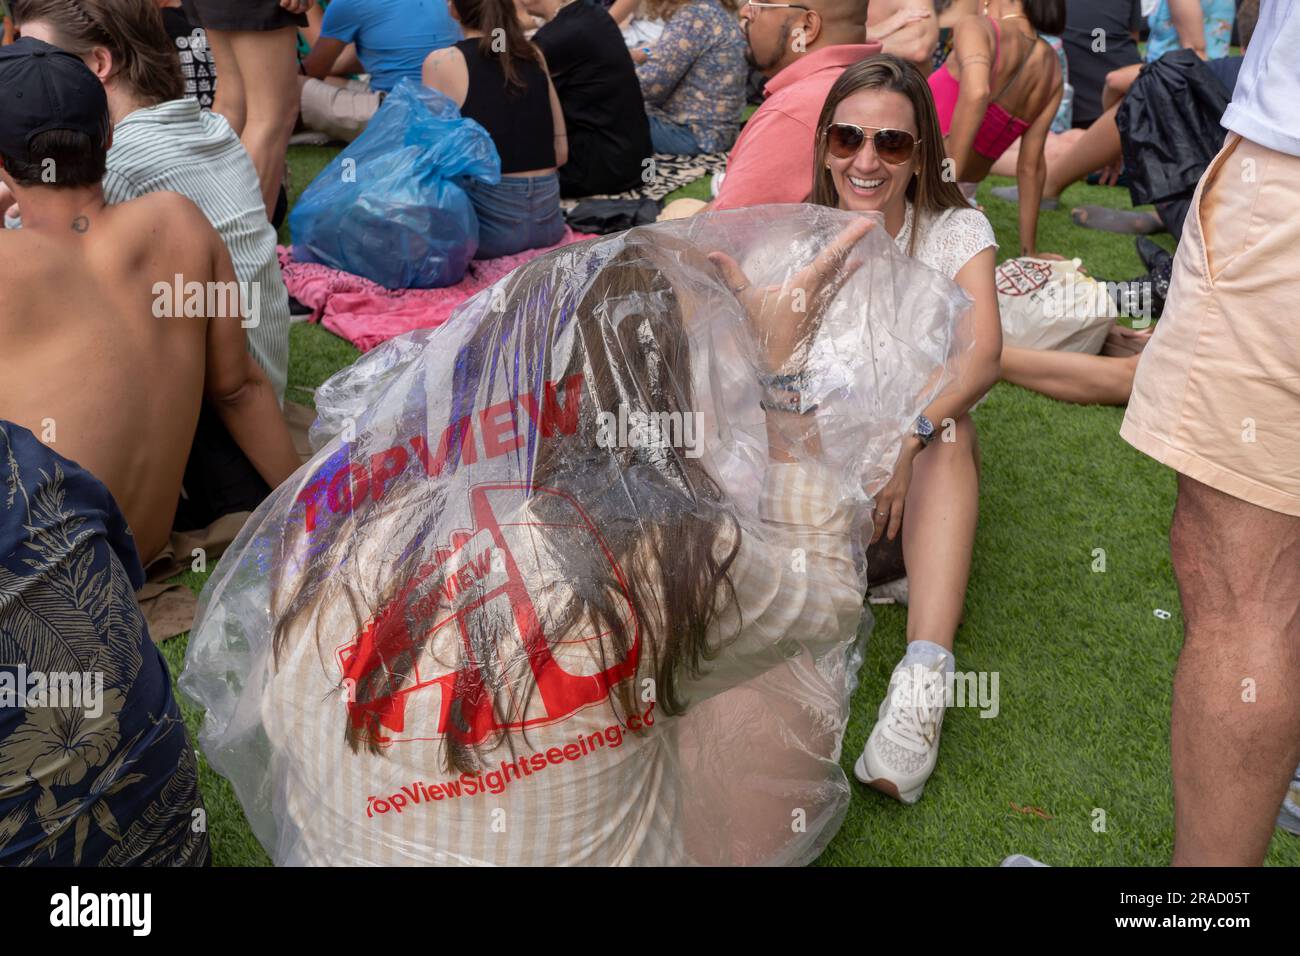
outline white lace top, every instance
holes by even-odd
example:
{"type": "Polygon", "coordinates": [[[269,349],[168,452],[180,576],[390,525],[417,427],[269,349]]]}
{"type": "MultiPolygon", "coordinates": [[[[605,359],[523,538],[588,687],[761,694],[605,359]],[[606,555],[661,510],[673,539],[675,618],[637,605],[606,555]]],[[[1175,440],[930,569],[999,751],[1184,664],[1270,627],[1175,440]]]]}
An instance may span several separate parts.
{"type": "MultiPolygon", "coordinates": [[[[947,208],[936,216],[928,216],[923,219],[917,238],[914,257],[952,279],[969,260],[984,249],[990,247],[997,248],[997,243],[990,223],[983,213],[973,208],[947,208]]],[[[894,240],[900,251],[907,253],[914,225],[914,203],[907,201],[905,223],[894,240]]]]}

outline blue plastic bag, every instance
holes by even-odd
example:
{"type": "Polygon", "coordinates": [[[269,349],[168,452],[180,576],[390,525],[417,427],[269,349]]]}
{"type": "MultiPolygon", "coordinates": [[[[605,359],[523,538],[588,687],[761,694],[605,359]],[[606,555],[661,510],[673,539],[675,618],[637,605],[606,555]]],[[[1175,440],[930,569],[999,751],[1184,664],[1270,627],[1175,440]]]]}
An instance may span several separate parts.
{"type": "Polygon", "coordinates": [[[454,180],[463,175],[492,185],[500,181],[500,160],[490,136],[478,123],[463,117],[451,99],[408,78],[394,88],[359,138],[342,151],[305,190],[289,217],[295,260],[324,264],[371,280],[389,289],[445,287],[461,280],[478,246],[478,223],[469,197],[454,180]]]}

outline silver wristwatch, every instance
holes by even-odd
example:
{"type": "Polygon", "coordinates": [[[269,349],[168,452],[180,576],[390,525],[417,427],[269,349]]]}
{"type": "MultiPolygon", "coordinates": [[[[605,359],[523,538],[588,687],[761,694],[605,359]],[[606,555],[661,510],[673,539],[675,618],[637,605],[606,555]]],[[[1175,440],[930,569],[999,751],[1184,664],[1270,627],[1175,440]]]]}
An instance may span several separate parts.
{"type": "Polygon", "coordinates": [[[918,416],[914,424],[912,435],[920,440],[923,448],[929,446],[936,436],[936,431],[934,425],[924,414],[918,416]]]}

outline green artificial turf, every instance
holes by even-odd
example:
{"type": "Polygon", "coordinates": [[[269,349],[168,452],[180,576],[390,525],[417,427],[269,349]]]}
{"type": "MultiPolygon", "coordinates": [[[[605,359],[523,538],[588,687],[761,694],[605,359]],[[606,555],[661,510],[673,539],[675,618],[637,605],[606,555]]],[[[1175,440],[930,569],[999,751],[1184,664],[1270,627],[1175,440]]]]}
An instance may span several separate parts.
{"type": "MultiPolygon", "coordinates": [[[[1058,866],[1166,865],[1171,855],[1173,818],[1167,747],[1171,682],[1180,643],[1181,619],[1166,541],[1175,488],[1174,474],[1134,451],[1118,437],[1122,409],[1067,405],[1000,383],[975,414],[983,453],[981,513],[965,619],[955,641],[958,670],[998,672],[1000,713],[983,719],[975,708],[952,708],[946,716],[939,763],[919,804],[906,807],[856,784],[846,820],[819,862],[828,865],[991,865],[1017,851],[1058,866]],[[1097,549],[1104,550],[1105,571],[1097,571],[1097,549]],[[1167,621],[1155,616],[1157,608],[1173,612],[1167,621]]],[[[1126,190],[1077,185],[1066,191],[1061,212],[1042,213],[1039,249],[1082,258],[1094,276],[1127,279],[1142,272],[1132,239],[1074,227],[1068,209],[1083,202],[1129,207],[1126,190]]],[[[890,672],[905,648],[905,610],[878,606],[841,761],[848,775],[873,724],[890,672]]],[[[215,858],[218,865],[263,865],[270,862],[249,829],[232,789],[200,759],[200,777],[215,858]]],[[[295,325],[291,331],[290,397],[309,402],[309,390],[356,357],[357,351],[318,326],[295,325]]],[[[993,179],[982,186],[979,197],[1007,256],[1018,250],[1016,207],[990,197],[988,189],[1009,181],[993,179]]],[[[293,199],[333,155],[334,150],[294,148],[290,156],[293,199]]],[[[1267,859],[1269,864],[1300,866],[1300,839],[1277,831],[1267,859]]],[[[182,667],[186,636],[163,645],[174,677],[182,667]]],[[[673,195],[707,198],[707,182],[698,182],[673,195]]],[[[192,735],[198,733],[198,712],[181,703],[192,735]]],[[[186,581],[197,590],[207,575],[187,574],[186,581]]]]}

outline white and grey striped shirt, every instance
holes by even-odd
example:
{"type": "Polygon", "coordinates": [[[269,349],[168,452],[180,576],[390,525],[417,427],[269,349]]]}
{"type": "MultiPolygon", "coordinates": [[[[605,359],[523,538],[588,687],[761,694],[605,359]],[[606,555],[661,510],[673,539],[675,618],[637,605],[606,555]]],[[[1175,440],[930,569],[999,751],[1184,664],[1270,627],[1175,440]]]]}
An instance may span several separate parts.
{"type": "Polygon", "coordinates": [[[171,191],[186,196],[200,208],[228,247],[237,281],[257,284],[259,299],[258,325],[246,329],[252,354],[268,375],[281,402],[286,384],[290,317],[287,293],[276,254],[276,233],[267,220],[258,175],[238,136],[220,114],[202,111],[196,101],[187,97],[136,110],[115,125],[103,185],[106,202],[121,203],[155,191],[171,191]]]}

